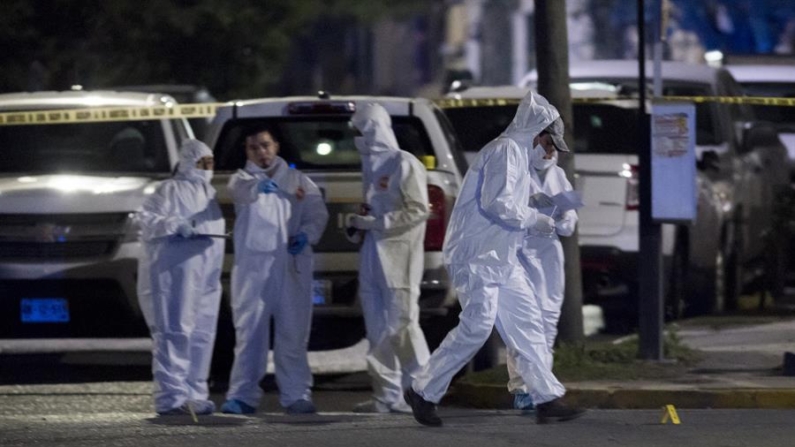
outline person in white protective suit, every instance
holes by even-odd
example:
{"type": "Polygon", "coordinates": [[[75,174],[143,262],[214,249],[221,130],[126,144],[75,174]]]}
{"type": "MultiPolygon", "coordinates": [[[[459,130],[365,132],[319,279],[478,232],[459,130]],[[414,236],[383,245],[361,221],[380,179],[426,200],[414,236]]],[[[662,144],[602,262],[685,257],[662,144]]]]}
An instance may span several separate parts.
{"type": "MultiPolygon", "coordinates": [[[[559,117],[534,140],[534,151],[539,151],[534,157],[532,174],[534,182],[531,191],[531,205],[542,211],[550,212],[555,222],[555,231],[549,234],[542,234],[534,230],[529,231],[525,237],[519,258],[524,267],[529,281],[534,285],[541,307],[544,329],[550,356],[557,336],[557,328],[564,296],[565,279],[563,250],[559,236],[569,237],[574,233],[578,218],[576,210],[557,211],[550,197],[562,192],[573,190],[572,186],[566,177],[564,170],[557,165],[558,151],[570,152],[563,138],[564,128],[563,121],[559,117]]],[[[507,357],[507,365],[509,377],[508,390],[514,397],[514,407],[527,413],[532,412],[534,405],[526,385],[516,370],[516,353],[509,350],[507,357]]]]}
{"type": "Polygon", "coordinates": [[[424,335],[419,324],[419,299],[424,257],[424,237],[429,210],[426,169],[415,156],[399,148],[388,112],[377,103],[358,109],[351,119],[351,124],[361,134],[354,139],[362,160],[364,205],[365,214],[352,217],[351,225],[365,234],[360,251],[359,292],[369,345],[367,364],[373,387],[373,400],[359,404],[353,411],[386,413],[411,411],[403,398],[403,392],[410,384],[412,377],[427,361],[430,355],[424,335]]]}
{"type": "Polygon", "coordinates": [[[529,386],[533,401],[537,403],[537,421],[542,423],[574,419],[582,414],[584,410],[570,407],[561,401],[566,390],[553,374],[539,300],[518,258],[525,234],[531,229],[544,233],[554,232],[554,220],[530,207],[531,171],[537,152],[532,151],[534,138],[560,115],[541,95],[530,92],[522,101],[513,120],[503,134],[485,146],[468,170],[452,213],[443,248],[444,260],[462,307],[459,324],[447,335],[405,393],[406,401],[411,405],[415,419],[424,425],[439,426],[443,424],[436,412],[436,405],[444,395],[455,373],[470,361],[489,336],[495,325],[507,348],[515,350],[517,372],[529,386]]]}
{"type": "Polygon", "coordinates": [[[208,398],[207,382],[214,343],[221,295],[220,279],[225,243],[224,239],[225,225],[216,197],[216,191],[210,184],[213,166],[212,151],[199,140],[189,139],[182,142],[178,167],[173,178],[163,181],[145,201],[136,215],[145,249],[139,265],[138,292],[140,306],[150,330],[153,343],[152,347],[155,409],[159,415],[188,414],[211,414],[215,405],[208,398]]]}
{"type": "Polygon", "coordinates": [[[326,226],[328,214],[321,191],[311,179],[299,171],[290,167],[278,154],[279,144],[271,130],[260,130],[245,138],[246,164],[230,178],[228,188],[235,205],[236,216],[234,234],[235,257],[231,280],[232,294],[231,299],[236,338],[235,354],[226,401],[221,408],[223,413],[250,414],[256,411],[263,393],[258,384],[267,372],[271,316],[275,325],[273,345],[276,381],[280,392],[280,403],[288,413],[314,413],[316,409],[311,398],[312,376],[307,357],[312,311],[313,245],[318,242],[326,226]]]}

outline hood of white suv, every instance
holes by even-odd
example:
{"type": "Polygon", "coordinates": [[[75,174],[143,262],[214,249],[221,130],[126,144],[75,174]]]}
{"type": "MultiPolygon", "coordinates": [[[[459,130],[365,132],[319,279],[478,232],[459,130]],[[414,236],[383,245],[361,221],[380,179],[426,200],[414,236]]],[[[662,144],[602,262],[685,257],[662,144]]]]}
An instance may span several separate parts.
{"type": "Polygon", "coordinates": [[[49,174],[47,175],[13,176],[0,176],[0,210],[7,212],[12,209],[15,214],[98,213],[134,211],[143,203],[144,198],[155,190],[156,182],[149,178],[137,177],[94,176],[67,174],[49,174]]]}

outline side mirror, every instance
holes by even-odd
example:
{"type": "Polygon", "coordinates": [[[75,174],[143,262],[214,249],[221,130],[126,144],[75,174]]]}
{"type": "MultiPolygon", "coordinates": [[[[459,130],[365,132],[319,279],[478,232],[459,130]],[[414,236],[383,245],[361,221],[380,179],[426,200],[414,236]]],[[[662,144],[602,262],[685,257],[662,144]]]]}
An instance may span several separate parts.
{"type": "Polygon", "coordinates": [[[701,157],[697,162],[697,168],[702,171],[711,170],[716,171],[720,171],[720,159],[716,151],[708,150],[701,153],[701,157]]]}

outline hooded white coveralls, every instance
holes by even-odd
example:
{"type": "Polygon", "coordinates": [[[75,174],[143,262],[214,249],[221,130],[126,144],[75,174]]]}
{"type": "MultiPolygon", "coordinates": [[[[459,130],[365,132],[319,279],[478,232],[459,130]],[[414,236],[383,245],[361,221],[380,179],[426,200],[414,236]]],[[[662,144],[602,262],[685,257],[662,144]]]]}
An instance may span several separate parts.
{"type": "MultiPolygon", "coordinates": [[[[557,328],[564,296],[565,283],[564,256],[559,236],[567,237],[573,235],[578,219],[576,211],[570,210],[563,213],[555,213],[555,233],[546,236],[531,229],[525,237],[520,256],[520,260],[526,270],[527,278],[535,287],[540,302],[545,333],[549,350],[550,362],[557,333],[557,328]]],[[[536,170],[536,180],[540,182],[539,190],[549,196],[573,189],[562,168],[553,165],[544,170],[536,170]]],[[[507,367],[509,376],[508,389],[512,394],[528,392],[527,387],[516,369],[516,353],[509,350],[507,357],[507,367]]]]}
{"type": "Polygon", "coordinates": [[[560,115],[542,96],[530,92],[522,101],[512,122],[502,135],[485,146],[467,172],[448,227],[444,247],[445,262],[462,307],[459,324],[449,333],[413,382],[413,389],[427,401],[438,403],[446,391],[454,375],[472,358],[487,339],[495,325],[507,347],[517,353],[517,371],[530,387],[534,403],[544,403],[562,396],[566,390],[553,374],[542,318],[541,304],[517,257],[526,232],[537,224],[537,211],[529,206],[531,185],[532,139],[560,115]]]}
{"type": "Polygon", "coordinates": [[[236,335],[235,356],[226,400],[237,399],[254,408],[258,407],[263,393],[258,383],[267,372],[271,316],[275,323],[274,344],[275,375],[280,394],[280,404],[285,408],[300,400],[311,400],[312,375],[308,363],[307,354],[312,312],[313,245],[320,239],[329,217],[323,197],[315,183],[300,171],[290,168],[282,158],[276,157],[270,167],[264,169],[249,161],[230,178],[228,187],[235,204],[236,216],[234,231],[235,258],[231,281],[232,293],[231,301],[236,335]],[[298,255],[288,253],[288,239],[302,232],[306,233],[309,243],[298,255]],[[269,194],[259,193],[258,182],[269,178],[278,185],[278,191],[269,194]]]}
{"type": "Polygon", "coordinates": [[[420,284],[424,268],[424,237],[429,210],[426,169],[415,156],[399,148],[392,128],[390,115],[381,105],[375,104],[357,110],[350,121],[364,135],[354,140],[362,158],[363,185],[365,201],[370,207],[369,215],[375,218],[366,232],[360,252],[359,293],[370,347],[367,356],[368,371],[373,381],[374,398],[391,409],[403,403],[403,392],[410,384],[412,377],[427,361],[430,355],[424,335],[419,324],[419,308],[420,284]]]}
{"type": "Polygon", "coordinates": [[[186,140],[182,145],[177,173],[170,179],[163,181],[152,195],[147,198],[137,215],[145,250],[139,266],[138,292],[139,302],[153,340],[153,365],[155,409],[159,414],[181,406],[188,401],[206,401],[208,397],[207,383],[215,336],[221,293],[220,279],[225,242],[222,238],[197,237],[185,238],[175,234],[180,224],[190,223],[197,234],[224,234],[225,224],[215,197],[217,191],[208,183],[212,172],[198,169],[194,166],[201,157],[213,155],[208,147],[197,140],[186,140]]]}

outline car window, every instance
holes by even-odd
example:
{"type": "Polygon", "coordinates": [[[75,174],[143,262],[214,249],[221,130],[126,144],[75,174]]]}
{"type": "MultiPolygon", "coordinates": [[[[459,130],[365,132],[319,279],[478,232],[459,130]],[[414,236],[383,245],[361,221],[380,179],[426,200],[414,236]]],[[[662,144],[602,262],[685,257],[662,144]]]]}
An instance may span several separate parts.
{"type": "MultiPolygon", "coordinates": [[[[740,86],[734,79],[729,72],[725,70],[721,70],[718,74],[719,79],[717,96],[738,97],[743,96],[743,92],[740,86]]],[[[740,123],[754,121],[754,112],[748,105],[742,104],[727,104],[723,106],[729,111],[731,121],[735,123],[740,123]]]]}
{"type": "MultiPolygon", "coordinates": [[[[314,116],[306,118],[284,117],[232,120],[225,124],[215,148],[216,170],[223,171],[230,171],[242,168],[245,164],[246,157],[244,149],[245,137],[257,131],[268,129],[280,143],[279,156],[298,169],[311,170],[359,170],[361,165],[359,155],[354,143],[354,133],[349,124],[349,117],[329,116],[314,116]]],[[[400,148],[417,156],[434,155],[433,149],[424,126],[419,118],[392,116],[392,125],[400,148]]]]}
{"type": "Polygon", "coordinates": [[[508,126],[516,113],[517,105],[506,105],[504,106],[460,107],[445,108],[444,111],[458,136],[461,146],[466,152],[477,152],[489,142],[500,135],[508,126]]]}
{"type": "Polygon", "coordinates": [[[457,138],[455,130],[446,115],[439,108],[434,108],[434,114],[439,122],[446,140],[452,152],[454,161],[460,173],[466,172],[468,165],[463,153],[463,148],[458,138],[457,138]]]}
{"type": "Polygon", "coordinates": [[[78,123],[40,125],[0,126],[0,173],[57,173],[61,172],[96,173],[166,173],[171,170],[161,121],[145,121],[78,123]]]}
{"type": "Polygon", "coordinates": [[[603,154],[636,154],[638,146],[638,110],[600,104],[577,104],[573,106],[574,122],[574,153],[603,154]]]}
{"type": "MultiPolygon", "coordinates": [[[[778,97],[795,98],[795,81],[788,83],[742,83],[744,91],[748,96],[757,97],[778,97]]],[[[769,106],[753,106],[756,115],[758,119],[782,124],[791,124],[795,125],[795,107],[769,106]]]]}
{"type": "MultiPolygon", "coordinates": [[[[696,103],[696,139],[698,145],[718,145],[725,141],[723,130],[720,127],[718,116],[719,111],[717,103],[696,103]]],[[[663,96],[715,96],[709,84],[700,84],[670,81],[663,84],[663,96]]],[[[621,96],[628,95],[635,96],[639,93],[637,79],[617,79],[608,81],[619,87],[621,96]]],[[[601,80],[581,80],[577,82],[596,82],[601,80]]]]}

